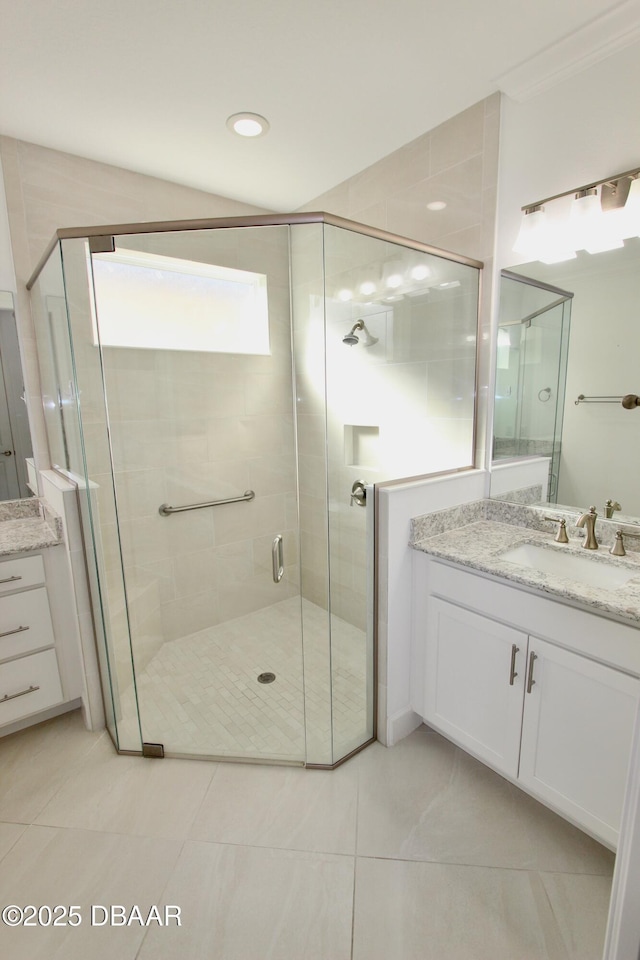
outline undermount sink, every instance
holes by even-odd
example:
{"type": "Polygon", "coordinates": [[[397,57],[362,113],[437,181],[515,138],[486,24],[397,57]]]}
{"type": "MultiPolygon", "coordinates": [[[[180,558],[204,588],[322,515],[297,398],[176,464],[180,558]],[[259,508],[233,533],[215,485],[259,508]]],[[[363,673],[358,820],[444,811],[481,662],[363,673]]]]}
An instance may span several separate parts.
{"type": "Polygon", "coordinates": [[[560,549],[549,548],[525,542],[501,554],[500,559],[546,574],[566,578],[592,586],[607,589],[615,589],[621,587],[636,575],[635,571],[615,565],[616,562],[580,556],[560,549]]]}

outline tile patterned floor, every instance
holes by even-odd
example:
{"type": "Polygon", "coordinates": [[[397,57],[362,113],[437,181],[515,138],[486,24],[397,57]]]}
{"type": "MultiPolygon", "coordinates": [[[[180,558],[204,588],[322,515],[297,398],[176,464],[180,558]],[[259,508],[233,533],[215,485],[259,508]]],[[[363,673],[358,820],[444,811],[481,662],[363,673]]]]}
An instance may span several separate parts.
{"type": "MultiPolygon", "coordinates": [[[[343,755],[367,739],[366,668],[366,641],[364,632],[335,616],[331,617],[331,661],[327,639],[327,612],[309,601],[302,601],[304,630],[304,665],[300,628],[300,598],[291,598],[247,615],[167,643],[136,677],[144,741],[164,744],[166,753],[245,758],[258,757],[289,761],[303,761],[308,753],[311,762],[331,763],[332,736],[336,756],[343,755]],[[274,683],[260,684],[256,677],[264,672],[276,673],[274,683]],[[333,693],[333,716],[328,709],[330,685],[333,693]],[[306,705],[303,698],[303,671],[306,705]]],[[[122,697],[123,726],[127,744],[135,741],[137,728],[134,697],[131,687],[122,697]]]]}
{"type": "Polygon", "coordinates": [[[2,957],[20,960],[280,960],[600,960],[614,855],[424,726],[391,750],[375,744],[334,772],[285,766],[214,763],[179,759],[152,760],[116,755],[106,734],[86,732],[76,712],[0,740],[0,905],[76,904],[83,921],[78,927],[0,927],[2,957]],[[182,926],[91,926],[91,905],[138,907],[145,917],[152,905],[180,906],[182,926]]]}

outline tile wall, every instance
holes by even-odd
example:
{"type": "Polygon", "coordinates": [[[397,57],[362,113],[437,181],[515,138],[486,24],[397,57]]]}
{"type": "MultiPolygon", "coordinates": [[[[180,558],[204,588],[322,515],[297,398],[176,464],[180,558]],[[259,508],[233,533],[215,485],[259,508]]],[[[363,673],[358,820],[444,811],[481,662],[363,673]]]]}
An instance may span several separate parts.
{"type": "MultiPolygon", "coordinates": [[[[308,210],[324,210],[484,262],[481,290],[477,385],[475,463],[484,464],[487,444],[486,425],[489,412],[487,404],[490,361],[490,323],[493,295],[492,285],[501,103],[498,93],[474,105],[303,206],[308,210]],[[429,209],[428,204],[439,201],[447,205],[439,210],[429,209]]],[[[381,546],[379,579],[381,598],[378,609],[379,660],[378,669],[378,729],[380,738],[394,742],[393,721],[397,718],[404,734],[412,727],[403,727],[405,716],[411,718],[409,690],[410,686],[407,651],[410,645],[410,626],[406,617],[408,598],[398,571],[409,569],[408,516],[390,525],[384,515],[380,519],[380,530],[385,540],[381,546]]],[[[441,357],[442,364],[431,363],[427,384],[443,416],[451,418],[451,399],[456,393],[456,382],[465,358],[441,357]]],[[[432,487],[428,485],[414,496],[427,506],[432,487]]],[[[441,333],[450,329],[451,317],[442,313],[441,333]]],[[[393,491],[385,491],[385,509],[392,510],[393,491]]],[[[403,501],[400,492],[399,511],[403,501]]]]}

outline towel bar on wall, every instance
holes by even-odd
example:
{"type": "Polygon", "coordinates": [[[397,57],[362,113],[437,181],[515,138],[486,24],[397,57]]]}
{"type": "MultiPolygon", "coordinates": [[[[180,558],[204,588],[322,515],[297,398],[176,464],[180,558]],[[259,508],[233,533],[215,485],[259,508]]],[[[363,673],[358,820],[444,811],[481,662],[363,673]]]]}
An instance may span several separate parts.
{"type": "Polygon", "coordinates": [[[626,409],[633,409],[640,405],[640,396],[632,394],[628,394],[624,396],[586,396],[581,393],[574,402],[576,406],[582,403],[620,403],[626,409]]]}

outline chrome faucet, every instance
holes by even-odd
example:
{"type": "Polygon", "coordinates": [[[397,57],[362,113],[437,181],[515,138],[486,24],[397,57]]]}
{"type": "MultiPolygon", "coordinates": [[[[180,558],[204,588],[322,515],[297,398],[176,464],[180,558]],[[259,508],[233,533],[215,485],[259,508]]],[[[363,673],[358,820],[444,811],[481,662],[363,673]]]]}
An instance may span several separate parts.
{"type": "Polygon", "coordinates": [[[595,526],[597,515],[595,506],[591,506],[588,512],[581,515],[576,522],[576,527],[586,527],[586,532],[585,539],[582,545],[583,548],[595,550],[598,549],[598,543],[595,536],[595,526]]]}

